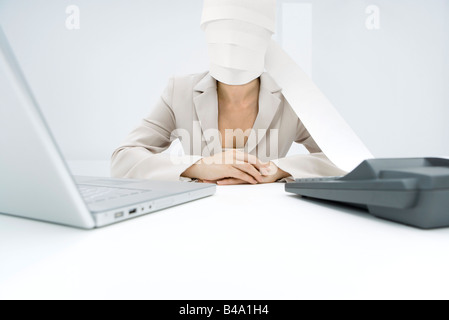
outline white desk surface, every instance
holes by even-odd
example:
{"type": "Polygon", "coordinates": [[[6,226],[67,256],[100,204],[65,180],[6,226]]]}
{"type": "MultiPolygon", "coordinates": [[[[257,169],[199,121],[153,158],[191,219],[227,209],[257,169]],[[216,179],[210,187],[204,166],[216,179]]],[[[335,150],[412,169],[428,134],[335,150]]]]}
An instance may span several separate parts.
{"type": "MultiPolygon", "coordinates": [[[[360,210],[309,201],[285,193],[283,184],[219,187],[215,196],[93,231],[87,231],[0,215],[0,299],[20,298],[129,299],[310,299],[449,299],[449,229],[424,231],[375,218],[360,210]]],[[[98,171],[98,176],[107,174],[107,165],[83,163],[71,163],[74,174],[82,175],[98,171]]]]}

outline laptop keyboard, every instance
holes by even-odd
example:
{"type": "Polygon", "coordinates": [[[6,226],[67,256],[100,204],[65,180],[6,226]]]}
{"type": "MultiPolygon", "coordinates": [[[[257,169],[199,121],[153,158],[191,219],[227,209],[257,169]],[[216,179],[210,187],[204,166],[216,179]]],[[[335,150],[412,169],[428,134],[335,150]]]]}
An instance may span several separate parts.
{"type": "Polygon", "coordinates": [[[339,177],[326,177],[314,178],[296,179],[295,182],[298,183],[302,183],[319,182],[325,182],[334,181],[338,179],[343,178],[341,176],[339,177]]]}
{"type": "Polygon", "coordinates": [[[129,196],[133,196],[146,193],[151,192],[151,190],[143,190],[129,189],[113,188],[96,186],[84,185],[78,185],[78,187],[82,197],[83,197],[87,204],[97,203],[102,202],[109,200],[113,200],[129,196]]]}

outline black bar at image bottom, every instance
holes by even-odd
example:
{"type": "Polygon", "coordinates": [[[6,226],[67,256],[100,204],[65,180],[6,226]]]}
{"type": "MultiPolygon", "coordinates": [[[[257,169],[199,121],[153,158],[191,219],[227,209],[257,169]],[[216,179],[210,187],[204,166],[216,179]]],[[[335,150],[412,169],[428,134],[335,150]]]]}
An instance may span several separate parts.
{"type": "Polygon", "coordinates": [[[184,319],[234,319],[238,318],[259,319],[276,319],[280,317],[294,316],[297,311],[298,301],[253,301],[247,300],[237,301],[213,300],[215,301],[203,300],[198,300],[186,301],[176,300],[174,301],[150,301],[150,313],[153,315],[159,314],[169,318],[184,319]]]}

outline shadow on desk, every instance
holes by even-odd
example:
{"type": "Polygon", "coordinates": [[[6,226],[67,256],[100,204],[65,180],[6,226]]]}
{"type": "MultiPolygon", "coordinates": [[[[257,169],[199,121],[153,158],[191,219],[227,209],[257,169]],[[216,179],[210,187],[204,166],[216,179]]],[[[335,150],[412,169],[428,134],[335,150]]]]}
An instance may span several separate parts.
{"type": "Polygon", "coordinates": [[[293,194],[288,196],[311,204],[315,204],[329,209],[338,210],[338,211],[365,219],[369,219],[373,221],[385,224],[392,226],[397,226],[397,227],[410,229],[410,228],[423,231],[427,231],[422,229],[416,228],[412,226],[408,226],[392,221],[376,217],[369,212],[366,205],[350,204],[338,202],[327,200],[317,199],[293,194]]]}

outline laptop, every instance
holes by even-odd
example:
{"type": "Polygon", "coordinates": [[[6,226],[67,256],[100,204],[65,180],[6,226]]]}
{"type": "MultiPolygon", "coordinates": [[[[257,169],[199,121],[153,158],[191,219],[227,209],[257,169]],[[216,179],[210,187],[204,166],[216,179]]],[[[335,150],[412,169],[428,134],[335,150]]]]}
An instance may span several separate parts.
{"type": "Polygon", "coordinates": [[[179,182],[165,182],[141,180],[77,177],[72,176],[18,64],[4,32],[0,25],[0,199],[0,213],[86,229],[102,227],[180,204],[210,196],[216,192],[216,185],[206,184],[179,182]]]}

